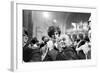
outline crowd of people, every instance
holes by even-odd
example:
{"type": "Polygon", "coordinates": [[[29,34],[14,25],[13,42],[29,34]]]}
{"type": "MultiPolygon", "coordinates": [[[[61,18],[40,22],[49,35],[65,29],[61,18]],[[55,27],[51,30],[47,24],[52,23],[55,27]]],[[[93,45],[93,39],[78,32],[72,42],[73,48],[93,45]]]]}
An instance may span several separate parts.
{"type": "Polygon", "coordinates": [[[55,26],[50,26],[48,29],[47,34],[48,32],[48,36],[42,36],[42,42],[39,41],[37,37],[34,37],[31,39],[28,38],[28,32],[26,31],[24,31],[23,40],[23,58],[24,62],[33,62],[37,61],[35,62],[42,61],[57,61],[62,60],[60,61],[65,60],[78,60],[87,59],[91,59],[91,47],[90,34],[86,33],[88,34],[75,34],[71,35],[65,34],[61,34],[61,31],[59,27],[55,26]]]}

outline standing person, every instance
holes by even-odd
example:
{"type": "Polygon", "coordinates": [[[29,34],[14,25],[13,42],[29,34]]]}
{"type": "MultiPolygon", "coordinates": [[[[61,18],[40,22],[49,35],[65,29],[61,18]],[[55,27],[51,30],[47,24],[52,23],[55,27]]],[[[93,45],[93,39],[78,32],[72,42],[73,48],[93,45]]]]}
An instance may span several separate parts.
{"type": "Polygon", "coordinates": [[[28,33],[29,32],[25,31],[23,33],[23,47],[24,47],[29,39],[28,37],[28,33]]]}
{"type": "Polygon", "coordinates": [[[88,36],[85,36],[84,39],[82,35],[80,35],[80,40],[76,48],[76,50],[78,54],[80,59],[88,59],[88,54],[91,50],[90,46],[89,45],[89,40],[88,36]]]}
{"type": "Polygon", "coordinates": [[[29,40],[28,36],[28,32],[26,31],[24,31],[23,36],[23,61],[25,62],[29,62],[31,59],[31,53],[32,49],[28,47],[31,41],[32,40],[29,40]]]}
{"type": "Polygon", "coordinates": [[[47,43],[49,40],[50,39],[46,36],[43,36],[42,38],[42,42],[40,46],[42,55],[41,56],[41,60],[44,61],[46,60],[47,52],[48,52],[47,43]]]}
{"type": "Polygon", "coordinates": [[[54,60],[52,61],[56,60],[56,56],[57,56],[59,50],[57,46],[59,45],[57,43],[60,36],[61,32],[60,28],[56,26],[50,26],[48,30],[48,35],[50,38],[50,39],[47,43],[48,52],[48,56],[52,59],[50,60],[54,60]]]}

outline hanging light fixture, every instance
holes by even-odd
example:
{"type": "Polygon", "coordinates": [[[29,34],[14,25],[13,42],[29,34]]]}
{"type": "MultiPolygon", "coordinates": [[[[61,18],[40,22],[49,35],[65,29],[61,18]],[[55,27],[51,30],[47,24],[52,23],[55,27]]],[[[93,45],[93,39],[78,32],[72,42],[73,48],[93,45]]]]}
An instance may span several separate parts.
{"type": "Polygon", "coordinates": [[[49,18],[50,16],[49,12],[43,12],[43,17],[45,18],[49,18]]]}

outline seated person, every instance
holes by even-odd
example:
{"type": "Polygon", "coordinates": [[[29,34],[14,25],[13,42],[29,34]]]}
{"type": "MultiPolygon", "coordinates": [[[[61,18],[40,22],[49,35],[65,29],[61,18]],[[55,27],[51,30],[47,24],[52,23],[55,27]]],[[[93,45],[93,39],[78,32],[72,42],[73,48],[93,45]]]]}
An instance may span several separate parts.
{"type": "Polygon", "coordinates": [[[64,34],[65,35],[61,35],[60,38],[59,46],[62,48],[62,51],[58,54],[56,59],[59,60],[73,60],[77,59],[77,55],[75,51],[71,46],[72,46],[72,42],[68,35],[64,34]]]}
{"type": "Polygon", "coordinates": [[[41,61],[41,54],[38,44],[37,46],[38,41],[37,38],[32,38],[32,40],[31,38],[23,48],[23,60],[26,62],[39,61],[41,61]]]}
{"type": "Polygon", "coordinates": [[[30,59],[31,62],[36,61],[41,61],[41,55],[40,46],[39,42],[35,36],[31,41],[31,47],[32,51],[31,56],[31,61],[30,59]]]}

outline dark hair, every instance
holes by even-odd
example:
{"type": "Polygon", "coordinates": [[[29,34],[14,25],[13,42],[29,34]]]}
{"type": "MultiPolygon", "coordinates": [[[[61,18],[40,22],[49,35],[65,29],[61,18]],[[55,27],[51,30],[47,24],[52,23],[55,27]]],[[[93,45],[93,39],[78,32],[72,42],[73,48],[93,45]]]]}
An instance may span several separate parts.
{"type": "Polygon", "coordinates": [[[25,29],[23,34],[28,36],[28,33],[25,29]]]}
{"type": "Polygon", "coordinates": [[[49,41],[49,38],[47,36],[43,36],[42,39],[42,41],[46,42],[45,43],[49,41]]]}
{"type": "Polygon", "coordinates": [[[73,34],[72,37],[73,41],[77,41],[77,34],[73,34]]]}
{"type": "Polygon", "coordinates": [[[79,37],[82,41],[84,37],[83,38],[83,34],[79,34],[79,37]]]}
{"type": "Polygon", "coordinates": [[[33,39],[32,37],[31,43],[35,44],[35,43],[39,42],[37,38],[35,36],[33,39]]]}
{"type": "Polygon", "coordinates": [[[88,42],[90,42],[88,35],[85,35],[85,36],[84,40],[88,42]]]}
{"type": "Polygon", "coordinates": [[[79,44],[78,47],[79,47],[85,44],[86,41],[82,40],[79,44]]]}
{"type": "Polygon", "coordinates": [[[54,32],[58,32],[58,33],[60,37],[61,32],[60,28],[56,26],[50,26],[48,30],[48,36],[51,37],[52,37],[53,34],[54,36],[54,32]]]}
{"type": "Polygon", "coordinates": [[[43,42],[46,36],[43,36],[42,39],[43,42]]]}

